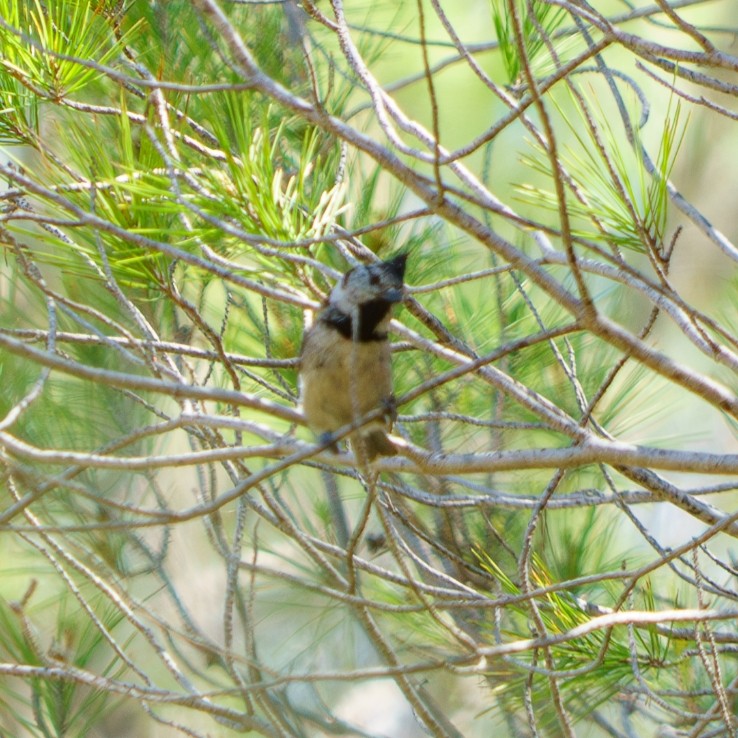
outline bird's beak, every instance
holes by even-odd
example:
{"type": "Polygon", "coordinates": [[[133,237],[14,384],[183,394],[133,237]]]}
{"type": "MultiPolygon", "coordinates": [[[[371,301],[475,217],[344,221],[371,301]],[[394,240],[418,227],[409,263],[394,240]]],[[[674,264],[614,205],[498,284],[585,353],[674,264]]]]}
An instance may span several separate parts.
{"type": "Polygon", "coordinates": [[[405,297],[404,289],[400,288],[390,288],[384,292],[382,297],[386,302],[393,303],[398,303],[403,301],[405,297]]]}

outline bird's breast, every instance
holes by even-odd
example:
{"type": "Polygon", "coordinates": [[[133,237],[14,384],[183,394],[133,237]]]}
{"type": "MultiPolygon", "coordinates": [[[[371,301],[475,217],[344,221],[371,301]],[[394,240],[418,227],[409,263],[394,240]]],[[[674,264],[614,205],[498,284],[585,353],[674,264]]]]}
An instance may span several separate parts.
{"type": "Polygon", "coordinates": [[[357,342],[344,338],[339,332],[318,323],[306,334],[302,355],[301,378],[301,393],[304,412],[309,425],[317,433],[330,432],[350,422],[355,418],[383,405],[392,393],[390,350],[388,341],[357,342]]]}

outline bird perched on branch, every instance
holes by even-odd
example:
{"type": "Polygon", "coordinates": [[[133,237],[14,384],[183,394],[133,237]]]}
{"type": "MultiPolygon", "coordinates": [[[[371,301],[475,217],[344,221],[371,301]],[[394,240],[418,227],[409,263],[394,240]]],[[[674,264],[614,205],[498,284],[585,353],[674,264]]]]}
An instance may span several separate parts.
{"type": "Polygon", "coordinates": [[[402,301],[404,296],[403,283],[407,254],[402,254],[390,260],[356,267],[345,274],[331,292],[327,304],[318,314],[315,323],[305,332],[301,358],[301,399],[308,426],[326,443],[333,432],[374,410],[383,409],[385,413],[349,436],[354,451],[370,460],[379,455],[394,455],[397,451],[387,435],[395,414],[392,386],[390,347],[388,339],[388,330],[393,305],[402,301]]]}

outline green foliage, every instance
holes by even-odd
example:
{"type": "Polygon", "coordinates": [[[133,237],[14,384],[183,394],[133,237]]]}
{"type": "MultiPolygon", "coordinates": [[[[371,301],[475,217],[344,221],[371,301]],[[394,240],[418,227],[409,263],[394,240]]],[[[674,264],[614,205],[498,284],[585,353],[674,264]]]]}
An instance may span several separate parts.
{"type": "MultiPolygon", "coordinates": [[[[565,678],[560,682],[567,707],[575,715],[583,718],[633,682],[632,659],[626,628],[605,628],[569,638],[563,637],[590,621],[592,614],[583,610],[581,601],[568,591],[553,591],[538,599],[536,608],[546,635],[553,639],[562,637],[561,642],[546,649],[549,662],[544,663],[542,651],[535,650],[520,657],[505,659],[504,665],[493,665],[490,673],[499,683],[496,689],[500,694],[519,691],[529,679],[530,669],[539,666],[543,670],[532,678],[532,697],[535,711],[541,723],[553,728],[556,720],[549,683],[545,672],[560,672],[565,678]]],[[[520,601],[506,608],[501,630],[513,638],[535,637],[536,632],[530,632],[530,613],[523,597],[523,590],[484,551],[477,549],[477,554],[481,565],[498,579],[504,593],[520,601]]],[[[636,637],[641,647],[637,657],[641,673],[659,680],[659,667],[670,658],[669,639],[657,635],[652,628],[645,628],[645,638],[639,628],[636,637]]],[[[586,557],[568,561],[575,568],[553,574],[536,555],[530,573],[530,588],[549,588],[562,580],[559,575],[572,579],[597,571],[599,562],[586,562],[586,557]]],[[[574,549],[580,553],[592,549],[592,541],[587,542],[586,537],[575,542],[574,549]]]]}
{"type": "MultiPolygon", "coordinates": [[[[263,126],[254,127],[248,110],[242,108],[249,98],[229,96],[225,100],[229,114],[224,117],[222,106],[218,110],[219,119],[213,118],[214,128],[228,155],[227,170],[207,170],[203,172],[206,198],[195,196],[193,204],[204,214],[223,215],[223,201],[209,195],[226,187],[230,188],[228,204],[232,207],[225,215],[251,236],[287,242],[321,238],[326,235],[343,208],[344,187],[335,177],[336,148],[329,146],[324,136],[299,124],[296,128],[304,130],[301,139],[287,120],[270,129],[270,111],[264,111],[263,126]]],[[[252,252],[255,270],[274,268],[272,256],[252,252]]],[[[243,250],[243,244],[230,246],[226,241],[221,246],[225,255],[234,255],[234,249],[243,250]]],[[[282,261],[279,270],[292,268],[288,262],[282,261]]]]}
{"type": "Polygon", "coordinates": [[[106,64],[121,51],[127,39],[119,34],[116,38],[114,18],[105,12],[101,3],[90,0],[61,0],[47,4],[37,0],[22,3],[4,0],[0,5],[0,14],[7,22],[0,30],[0,43],[3,49],[2,67],[7,75],[16,79],[28,88],[51,100],[58,100],[86,88],[101,76],[101,72],[93,67],[106,64]]]}
{"type": "Polygon", "coordinates": [[[536,76],[547,66],[551,66],[545,40],[550,37],[567,17],[564,10],[541,0],[490,0],[493,22],[508,85],[518,85],[524,82],[523,73],[523,65],[527,61],[536,76]],[[515,30],[514,19],[510,12],[509,2],[513,3],[517,15],[520,20],[520,31],[523,39],[522,50],[518,40],[518,35],[515,30]]]}
{"type": "MultiPolygon", "coordinates": [[[[573,218],[575,236],[588,242],[598,242],[643,253],[650,249],[665,249],[668,238],[666,231],[669,209],[667,185],[676,161],[685,130],[681,118],[681,104],[670,105],[665,112],[652,173],[645,161],[647,147],[640,130],[640,125],[632,115],[628,124],[628,134],[634,140],[624,144],[623,133],[615,130],[612,116],[599,106],[596,117],[599,133],[587,125],[587,115],[591,120],[592,112],[582,108],[579,100],[572,96],[571,106],[566,109],[559,107],[561,118],[571,132],[571,141],[561,158],[568,176],[582,197],[569,199],[567,205],[573,218]]],[[[559,204],[553,191],[530,184],[518,186],[521,199],[529,203],[534,202],[552,212],[557,212],[559,204]]],[[[534,155],[523,160],[532,170],[547,177],[550,161],[536,144],[534,155]]],[[[595,105],[598,96],[591,95],[595,105]]]]}
{"type": "MultiPolygon", "coordinates": [[[[84,670],[94,666],[104,674],[119,678],[124,670],[101,631],[78,606],[69,593],[62,593],[41,604],[28,605],[39,582],[33,580],[22,602],[10,602],[0,596],[0,627],[4,636],[0,641],[0,660],[34,667],[72,666],[84,670]],[[50,625],[56,630],[48,643],[45,634],[50,625]]],[[[0,689],[0,704],[4,715],[15,720],[30,736],[68,738],[81,738],[89,734],[89,728],[105,713],[110,711],[118,700],[105,691],[66,681],[33,676],[16,684],[24,686],[17,690],[9,682],[0,689]]],[[[121,621],[122,616],[117,607],[98,598],[91,598],[100,625],[111,633],[121,621]]]]}

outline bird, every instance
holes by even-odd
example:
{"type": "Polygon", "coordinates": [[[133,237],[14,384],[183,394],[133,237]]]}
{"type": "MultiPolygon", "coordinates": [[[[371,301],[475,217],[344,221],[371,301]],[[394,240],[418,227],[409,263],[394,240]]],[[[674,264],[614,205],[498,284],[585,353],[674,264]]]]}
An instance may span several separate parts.
{"type": "Polygon", "coordinates": [[[305,331],[301,353],[300,390],[302,408],[308,427],[332,450],[337,451],[337,444],[330,439],[334,432],[374,410],[383,409],[383,415],[348,436],[353,450],[370,461],[381,455],[395,455],[397,450],[387,435],[396,414],[392,384],[391,355],[388,332],[393,306],[404,299],[404,278],[407,254],[402,253],[391,259],[354,267],[337,282],[311,327],[305,331]]]}

